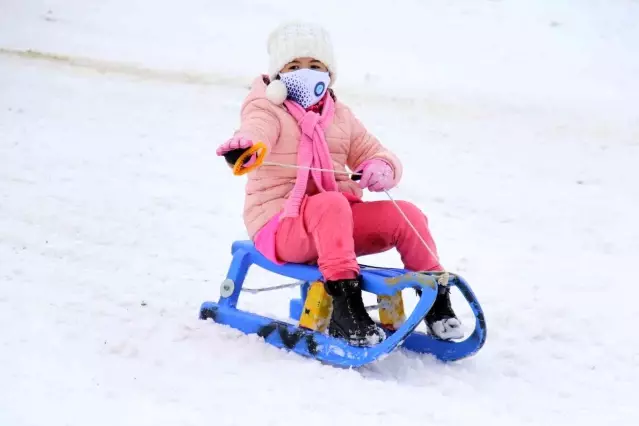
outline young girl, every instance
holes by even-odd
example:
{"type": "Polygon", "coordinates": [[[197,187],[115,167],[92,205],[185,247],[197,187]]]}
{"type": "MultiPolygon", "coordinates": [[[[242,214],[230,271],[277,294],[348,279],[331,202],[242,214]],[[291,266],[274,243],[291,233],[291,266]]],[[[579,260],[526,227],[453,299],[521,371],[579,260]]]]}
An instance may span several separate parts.
{"type": "MultiPolygon", "coordinates": [[[[437,259],[428,251],[391,201],[362,202],[362,189],[379,192],[393,188],[402,178],[402,166],[398,158],[383,146],[336,96],[331,88],[338,75],[330,38],[324,29],[312,24],[293,22],[279,26],[268,38],[269,75],[257,77],[241,109],[241,125],[233,137],[216,150],[232,165],[240,154],[259,141],[267,145],[267,161],[301,168],[264,165],[248,175],[243,221],[257,249],[273,262],[317,263],[324,278],[326,291],[333,297],[333,308],[329,331],[331,335],[345,339],[352,345],[364,346],[380,342],[384,335],[367,313],[361,295],[361,280],[357,256],[379,253],[395,247],[400,254],[405,268],[414,271],[443,271],[437,259]],[[346,167],[362,176],[357,183],[344,174],[307,169],[316,167],[345,173],[346,167]]],[[[441,290],[425,321],[431,333],[442,339],[462,337],[460,323],[451,308],[447,286],[440,286],[441,290]]],[[[399,205],[431,249],[436,249],[424,214],[413,204],[399,200],[399,205]]]]}

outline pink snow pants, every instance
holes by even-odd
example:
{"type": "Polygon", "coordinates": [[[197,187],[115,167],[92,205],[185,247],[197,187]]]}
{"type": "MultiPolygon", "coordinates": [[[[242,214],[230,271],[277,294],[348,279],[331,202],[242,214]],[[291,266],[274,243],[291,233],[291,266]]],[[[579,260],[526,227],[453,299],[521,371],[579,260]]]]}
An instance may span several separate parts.
{"type": "MultiPolygon", "coordinates": [[[[398,250],[405,268],[412,271],[443,270],[437,258],[431,255],[391,201],[374,201],[370,202],[350,201],[344,194],[337,192],[325,192],[306,197],[302,204],[299,217],[285,218],[279,225],[275,238],[275,246],[277,257],[285,262],[300,263],[317,263],[322,274],[326,280],[352,279],[359,275],[359,266],[356,257],[384,252],[394,247],[398,250]]],[[[399,206],[416,228],[432,250],[436,253],[436,247],[428,229],[427,218],[418,208],[409,202],[398,201],[399,206]]]]}

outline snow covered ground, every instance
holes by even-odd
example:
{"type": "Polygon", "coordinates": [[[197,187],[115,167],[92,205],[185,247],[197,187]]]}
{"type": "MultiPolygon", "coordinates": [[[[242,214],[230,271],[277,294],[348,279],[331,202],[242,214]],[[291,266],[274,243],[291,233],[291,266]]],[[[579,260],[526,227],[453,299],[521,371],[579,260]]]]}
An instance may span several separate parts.
{"type": "MultiPolygon", "coordinates": [[[[1,0],[0,5],[0,425],[260,425],[325,424],[408,425],[490,425],[638,424],[639,412],[634,398],[639,381],[639,345],[633,325],[639,313],[636,270],[639,253],[639,107],[638,3],[634,1],[474,1],[448,2],[397,0],[390,9],[364,1],[311,3],[184,0],[180,2],[123,1],[1,0]],[[473,358],[450,365],[400,352],[361,370],[334,369],[271,347],[226,328],[196,319],[200,302],[215,299],[228,265],[231,241],[246,238],[241,221],[243,178],[234,178],[213,151],[235,128],[247,81],[265,68],[265,36],[282,17],[310,17],[325,23],[335,35],[341,67],[336,89],[378,136],[403,159],[407,173],[393,195],[417,203],[428,213],[444,265],[468,278],[485,309],[489,333],[485,348],[473,358]]],[[[242,306],[280,317],[286,316],[289,292],[243,297],[242,306]]],[[[257,270],[250,274],[250,287],[283,283],[279,278],[257,270]]],[[[365,261],[398,265],[398,255],[387,253],[365,261]]]]}

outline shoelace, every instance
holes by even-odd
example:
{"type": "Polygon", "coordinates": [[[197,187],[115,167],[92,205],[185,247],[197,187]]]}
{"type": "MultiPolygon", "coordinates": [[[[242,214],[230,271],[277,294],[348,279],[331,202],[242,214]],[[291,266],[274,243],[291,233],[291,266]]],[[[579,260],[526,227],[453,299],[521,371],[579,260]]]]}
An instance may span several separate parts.
{"type": "Polygon", "coordinates": [[[353,317],[359,321],[364,321],[369,322],[370,318],[366,309],[362,298],[360,293],[358,294],[352,294],[346,297],[346,304],[347,310],[351,313],[353,317]]]}

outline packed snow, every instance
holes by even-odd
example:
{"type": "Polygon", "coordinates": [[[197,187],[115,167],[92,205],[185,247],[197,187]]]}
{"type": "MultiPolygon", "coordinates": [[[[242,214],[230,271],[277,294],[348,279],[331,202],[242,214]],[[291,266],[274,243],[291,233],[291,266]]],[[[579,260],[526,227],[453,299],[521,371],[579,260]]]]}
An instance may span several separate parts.
{"type": "MultiPolygon", "coordinates": [[[[363,2],[234,1],[184,0],[179,2],[47,0],[1,0],[0,5],[0,425],[308,425],[473,425],[638,424],[639,412],[635,399],[639,378],[639,345],[633,325],[639,315],[636,265],[639,258],[639,54],[639,3],[632,0],[496,0],[363,2]],[[486,312],[489,340],[476,357],[448,364],[400,351],[361,369],[337,369],[267,345],[260,339],[197,318],[200,302],[217,299],[229,263],[231,242],[247,238],[241,219],[244,178],[234,176],[213,151],[237,127],[239,108],[251,78],[266,70],[266,35],[286,17],[322,22],[334,35],[339,64],[336,92],[404,163],[406,175],[392,196],[416,202],[428,215],[444,266],[468,279],[486,312]]],[[[286,319],[290,290],[241,297],[240,307],[286,319]]],[[[255,269],[245,285],[254,288],[286,283],[286,279],[255,269]]],[[[396,252],[362,258],[367,263],[400,266],[396,252]]],[[[468,332],[473,319],[458,292],[452,299],[468,332]]]]}

